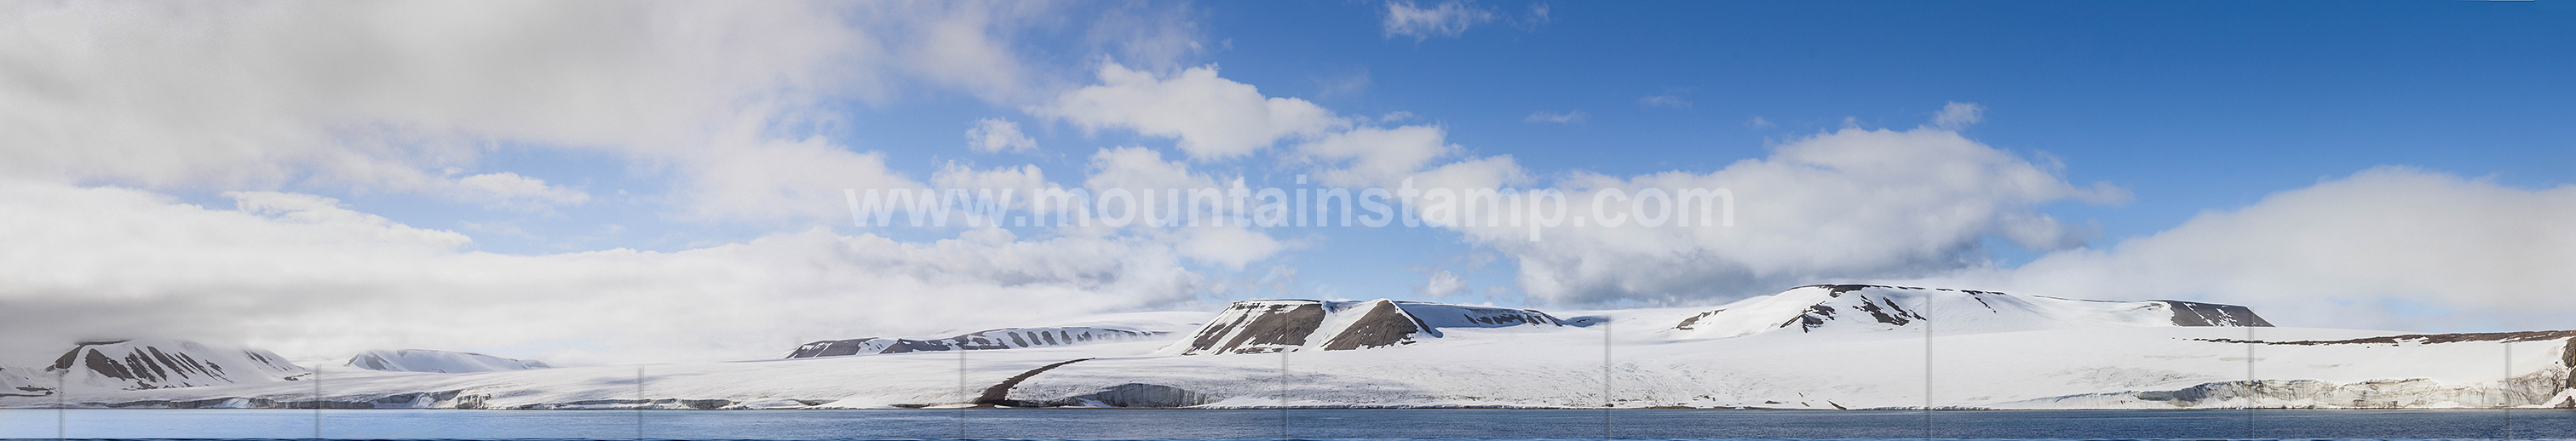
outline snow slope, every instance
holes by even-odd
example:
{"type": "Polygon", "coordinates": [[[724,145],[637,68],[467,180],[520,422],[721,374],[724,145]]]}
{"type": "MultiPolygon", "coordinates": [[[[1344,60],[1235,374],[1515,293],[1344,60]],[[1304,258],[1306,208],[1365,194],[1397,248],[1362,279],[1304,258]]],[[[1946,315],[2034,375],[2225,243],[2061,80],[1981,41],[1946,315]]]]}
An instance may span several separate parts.
{"type": "Polygon", "coordinates": [[[254,383],[292,380],[310,371],[265,350],[222,347],[181,340],[159,339],[103,340],[82,342],[59,358],[47,371],[51,373],[67,370],[64,381],[72,387],[103,388],[130,390],[174,388],[242,383],[254,383]]]}
{"type": "Polygon", "coordinates": [[[541,361],[510,359],[474,353],[416,349],[401,349],[397,350],[370,350],[352,357],[345,365],[363,369],[379,371],[453,373],[501,371],[552,368],[541,361]]]}
{"type": "Polygon", "coordinates": [[[30,375],[31,370],[23,368],[0,367],[0,396],[44,396],[49,395],[54,387],[52,383],[53,378],[46,378],[39,380],[30,375]]]}

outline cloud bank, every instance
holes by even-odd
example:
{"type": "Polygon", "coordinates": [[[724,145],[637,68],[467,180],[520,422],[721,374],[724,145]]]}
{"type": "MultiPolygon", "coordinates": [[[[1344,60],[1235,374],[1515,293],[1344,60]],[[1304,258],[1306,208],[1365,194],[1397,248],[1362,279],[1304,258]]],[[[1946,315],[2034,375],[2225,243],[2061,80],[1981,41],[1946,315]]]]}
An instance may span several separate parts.
{"type": "Polygon", "coordinates": [[[2576,185],[2530,190],[2502,186],[2494,182],[2405,167],[2379,167],[2304,188],[2275,193],[2246,207],[2206,212],[2170,230],[2097,249],[2079,249],[2050,254],[2021,267],[1960,277],[1955,280],[2087,298],[2188,298],[2250,303],[2283,326],[2442,330],[2565,329],[2576,325],[2561,313],[2576,306],[2576,236],[2576,185]]]}
{"type": "Polygon", "coordinates": [[[806,341],[900,332],[927,333],[955,327],[1025,324],[1083,314],[1187,303],[1200,291],[1201,277],[1180,267],[1172,247],[1096,236],[1022,240],[998,228],[968,230],[951,239],[910,244],[872,235],[842,236],[821,229],[777,233],[744,243],[664,253],[620,249],[535,256],[458,251],[471,240],[454,232],[417,228],[347,209],[328,197],[278,192],[230,192],[237,206],[229,210],[183,204],[141,190],[20,182],[0,187],[0,237],[12,238],[11,250],[0,254],[0,317],[12,330],[0,339],[8,360],[37,360],[75,338],[157,336],[245,342],[293,357],[333,357],[375,347],[428,347],[527,355],[574,364],[684,360],[771,358],[806,341]]]}

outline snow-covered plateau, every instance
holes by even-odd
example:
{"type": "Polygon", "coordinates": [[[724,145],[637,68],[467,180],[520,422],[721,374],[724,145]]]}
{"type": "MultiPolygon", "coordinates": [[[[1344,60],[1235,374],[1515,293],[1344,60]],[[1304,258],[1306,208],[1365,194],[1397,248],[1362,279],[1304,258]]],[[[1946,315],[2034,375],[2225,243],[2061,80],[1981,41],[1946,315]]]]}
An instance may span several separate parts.
{"type": "Polygon", "coordinates": [[[351,358],[345,365],[362,369],[378,371],[451,373],[482,372],[552,368],[541,361],[512,359],[474,353],[418,349],[402,349],[398,350],[372,350],[361,353],[351,358]]]}
{"type": "MultiPolygon", "coordinates": [[[[0,369],[0,407],[612,409],[787,409],[1013,407],[1426,407],[1907,409],[2444,408],[2575,407],[2576,331],[2452,334],[2276,327],[2245,307],[2177,301],[2094,301],[1952,289],[1819,284],[1712,307],[1615,310],[1560,314],[1521,309],[1390,301],[1259,300],[1239,302],[1218,313],[1131,313],[1088,323],[999,329],[920,339],[877,338],[817,342],[777,360],[435,372],[379,371],[348,365],[301,368],[262,351],[167,340],[87,342],[48,367],[0,369]]],[[[456,364],[456,356],[422,361],[456,364]]]]}

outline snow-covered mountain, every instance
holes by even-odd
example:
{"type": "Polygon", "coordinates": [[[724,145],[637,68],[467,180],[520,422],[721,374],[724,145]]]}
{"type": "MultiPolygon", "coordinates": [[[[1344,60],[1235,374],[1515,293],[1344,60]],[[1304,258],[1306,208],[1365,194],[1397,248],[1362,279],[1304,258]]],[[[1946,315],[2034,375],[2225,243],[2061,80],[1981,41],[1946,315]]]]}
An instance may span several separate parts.
{"type": "MultiPolygon", "coordinates": [[[[863,409],[1037,406],[1244,408],[1277,407],[1445,407],[1887,409],[2243,408],[2576,408],[2576,331],[2452,334],[2276,327],[2242,307],[2169,301],[2105,302],[1965,290],[1821,285],[1714,307],[1594,311],[1569,319],[1530,310],[1386,301],[1267,300],[1239,302],[1218,313],[1157,313],[1155,323],[1103,322],[1022,328],[1182,329],[1149,339],[1031,346],[976,352],[902,352],[863,356],[454,373],[377,372],[333,367],[325,389],[296,381],[70,393],[72,407],[305,407],[319,400],[334,408],[586,409],[614,408],[863,409]]],[[[53,407],[55,396],[0,396],[0,407],[53,407]]]]}
{"type": "Polygon", "coordinates": [[[2246,307],[2166,300],[2120,302],[2017,295],[1988,291],[1870,285],[1810,285],[1767,296],[1749,298],[1686,317],[1668,326],[1679,335],[1690,338],[1727,338],[1770,332],[1837,332],[1915,329],[1947,334],[2025,331],[2093,327],[2272,326],[2246,307]]]}
{"type": "Polygon", "coordinates": [[[1192,336],[1157,353],[1171,355],[1245,354],[1287,352],[1312,349],[1331,351],[1393,347],[1444,336],[1443,328],[1564,327],[1567,323],[1545,313],[1534,310],[1398,301],[1382,299],[1367,301],[1262,300],[1236,301],[1192,336]]]}
{"type": "Polygon", "coordinates": [[[1043,328],[1006,328],[973,332],[940,339],[867,338],[819,341],[802,345],[784,358],[803,358],[935,351],[1012,349],[1047,346],[1061,346],[1152,338],[1162,332],[1125,329],[1084,327],[1047,327],[1043,328]]]}
{"type": "Polygon", "coordinates": [[[552,368],[541,361],[512,359],[474,353],[416,349],[370,350],[352,357],[345,365],[375,371],[455,373],[502,371],[552,368]]]}
{"type": "Polygon", "coordinates": [[[76,387],[107,388],[125,390],[138,390],[294,380],[311,371],[291,363],[269,351],[208,345],[190,341],[165,339],[141,339],[137,340],[98,340],[82,342],[59,358],[47,371],[57,374],[67,371],[65,382],[76,387]]]}
{"type": "Polygon", "coordinates": [[[1196,326],[1204,316],[1196,314],[1163,312],[1120,314],[1079,322],[1051,326],[1000,328],[966,333],[949,337],[920,339],[880,337],[818,341],[802,345],[784,357],[788,359],[936,351],[1016,349],[1164,339],[1177,330],[1196,326]]]}

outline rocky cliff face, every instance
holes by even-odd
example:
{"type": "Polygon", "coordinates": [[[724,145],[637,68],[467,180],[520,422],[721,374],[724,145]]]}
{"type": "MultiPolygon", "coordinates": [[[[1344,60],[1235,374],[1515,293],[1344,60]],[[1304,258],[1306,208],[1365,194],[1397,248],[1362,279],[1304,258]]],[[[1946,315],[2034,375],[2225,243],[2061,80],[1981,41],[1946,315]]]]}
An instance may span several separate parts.
{"type": "Polygon", "coordinates": [[[1521,327],[1563,327],[1571,324],[1545,313],[1533,310],[1399,301],[1382,299],[1366,301],[1256,300],[1235,302],[1191,337],[1162,352],[1177,355],[1250,354],[1310,350],[1340,351],[1398,346],[1446,336],[1442,329],[1521,327]]]}

